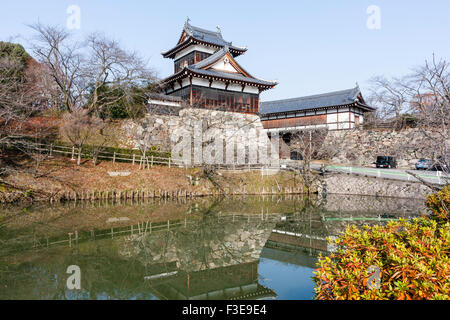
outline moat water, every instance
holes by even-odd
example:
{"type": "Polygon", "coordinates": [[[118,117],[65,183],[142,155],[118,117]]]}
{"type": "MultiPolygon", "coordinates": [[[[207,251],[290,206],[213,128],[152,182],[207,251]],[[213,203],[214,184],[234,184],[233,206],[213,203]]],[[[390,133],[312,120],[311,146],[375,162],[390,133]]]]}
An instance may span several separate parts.
{"type": "Polygon", "coordinates": [[[151,199],[138,202],[74,202],[54,205],[38,204],[27,207],[19,206],[0,206],[0,299],[314,299],[313,273],[319,254],[326,255],[332,250],[325,238],[338,236],[349,224],[361,225],[386,223],[389,219],[411,218],[425,212],[422,200],[329,195],[326,199],[308,199],[300,195],[280,196],[184,199],[172,200],[151,199]]]}

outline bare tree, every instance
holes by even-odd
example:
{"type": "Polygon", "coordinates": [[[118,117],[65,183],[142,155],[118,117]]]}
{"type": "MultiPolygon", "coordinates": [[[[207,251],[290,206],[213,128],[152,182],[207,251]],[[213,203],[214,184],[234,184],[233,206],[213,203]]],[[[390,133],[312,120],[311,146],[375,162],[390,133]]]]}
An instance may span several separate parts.
{"type": "Polygon", "coordinates": [[[307,190],[308,194],[310,194],[313,186],[320,177],[318,173],[314,171],[311,165],[313,160],[326,156],[325,154],[328,150],[324,148],[324,141],[328,134],[328,129],[324,127],[325,128],[314,128],[296,131],[289,134],[290,135],[289,148],[291,153],[295,153],[301,161],[295,165],[293,164],[289,165],[289,168],[301,176],[302,181],[307,190]]]}
{"type": "Polygon", "coordinates": [[[147,67],[143,59],[139,57],[136,52],[129,52],[123,49],[117,41],[108,39],[104,35],[96,34],[91,34],[87,39],[87,47],[89,58],[88,63],[88,67],[84,69],[84,77],[89,81],[90,85],[88,89],[90,93],[90,98],[87,105],[87,109],[91,112],[95,112],[98,115],[101,110],[113,104],[115,104],[122,98],[126,103],[133,99],[137,94],[145,94],[136,89],[139,85],[145,86],[154,80],[154,75],[147,67]],[[118,94],[113,95],[109,94],[104,95],[100,94],[100,90],[106,87],[113,90],[116,89],[118,94]]]}
{"type": "MultiPolygon", "coordinates": [[[[258,140],[257,136],[255,141],[249,141],[246,143],[240,139],[248,136],[251,130],[255,130],[260,124],[262,130],[259,117],[246,115],[238,113],[232,113],[227,111],[229,107],[224,103],[220,103],[207,113],[204,106],[199,101],[206,101],[205,96],[199,95],[191,106],[185,104],[184,109],[190,112],[185,113],[186,123],[201,123],[200,133],[202,138],[201,143],[202,150],[212,150],[212,153],[206,157],[215,159],[206,159],[202,157],[200,164],[203,178],[211,182],[216,189],[223,193],[224,177],[217,172],[221,166],[225,166],[264,165],[267,159],[250,159],[250,144],[256,144],[256,151],[261,146],[264,142],[258,140]],[[234,150],[234,146],[239,143],[242,145],[246,145],[245,150],[234,150]],[[232,147],[233,155],[231,159],[227,157],[226,150],[232,147]]],[[[269,148],[270,141],[263,131],[266,142],[266,147],[269,148]]],[[[195,133],[195,129],[191,126],[190,131],[195,133]]]]}
{"type": "MultiPolygon", "coordinates": [[[[19,138],[23,138],[26,125],[31,116],[41,109],[39,90],[36,85],[35,76],[40,77],[36,74],[39,70],[33,70],[29,68],[28,63],[31,59],[27,56],[22,62],[11,54],[3,54],[10,46],[19,46],[13,44],[0,42],[0,47],[0,160],[1,166],[0,173],[5,173],[7,169],[4,152],[8,146],[15,146],[19,138]]],[[[23,54],[26,55],[25,50],[23,54]]]]}
{"type": "Polygon", "coordinates": [[[86,85],[83,76],[83,70],[86,62],[83,56],[81,43],[71,40],[71,34],[61,27],[53,26],[46,26],[38,23],[30,26],[36,32],[32,44],[33,51],[38,61],[45,66],[55,86],[50,86],[47,91],[47,96],[53,97],[55,101],[70,112],[82,106],[83,102],[85,87],[86,85]]]}
{"type": "Polygon", "coordinates": [[[37,58],[46,68],[54,84],[48,87],[47,95],[70,112],[80,108],[84,108],[98,116],[102,110],[123,100],[128,101],[142,91],[134,90],[138,87],[146,87],[156,79],[153,72],[147,67],[147,63],[135,52],[130,52],[122,48],[118,42],[107,38],[103,35],[96,33],[90,34],[84,42],[73,41],[71,34],[61,27],[47,26],[38,23],[31,26],[35,33],[33,44],[33,50],[37,58]]]}
{"type": "Polygon", "coordinates": [[[408,91],[403,84],[405,80],[404,78],[395,78],[389,79],[383,76],[376,76],[370,79],[371,86],[370,90],[371,92],[369,98],[371,105],[377,107],[376,117],[384,121],[389,120],[393,121],[395,129],[403,127],[401,115],[409,111],[410,106],[408,96],[408,91]]]}
{"type": "Polygon", "coordinates": [[[98,133],[98,131],[102,129],[104,125],[102,120],[96,117],[89,116],[88,111],[84,109],[79,110],[75,110],[70,114],[66,114],[63,120],[61,127],[61,134],[69,140],[74,146],[78,148],[77,164],[80,165],[81,163],[81,157],[82,149],[90,138],[94,135],[98,133]]]}
{"type": "Polygon", "coordinates": [[[91,147],[91,154],[94,166],[97,165],[100,154],[107,146],[111,146],[115,141],[115,129],[108,120],[102,120],[98,118],[94,121],[96,122],[97,130],[94,130],[93,134],[88,138],[88,142],[91,147]]]}
{"type": "MultiPolygon", "coordinates": [[[[147,115],[142,124],[134,128],[135,138],[139,143],[140,150],[156,146],[171,147],[178,144],[185,143],[184,137],[178,136],[178,141],[172,141],[172,132],[177,131],[176,135],[183,132],[190,137],[189,149],[190,159],[186,160],[183,147],[183,161],[180,155],[175,152],[172,156],[181,162],[186,161],[202,169],[202,177],[209,181],[219,190],[223,192],[223,178],[217,170],[223,166],[243,167],[264,165],[268,159],[262,159],[258,147],[263,147],[270,151],[270,141],[263,129],[259,117],[235,112],[226,112],[227,108],[226,104],[219,104],[212,110],[195,101],[191,106],[190,102],[178,100],[180,106],[171,108],[155,106],[151,106],[147,115]],[[256,149],[256,158],[250,157],[250,148],[256,149]],[[250,133],[256,133],[255,140],[247,141],[250,133]],[[265,138],[264,142],[257,138],[265,138]]],[[[196,101],[207,100],[197,96],[196,101]]]]}
{"type": "MultiPolygon", "coordinates": [[[[374,86],[373,90],[375,98],[381,103],[381,108],[387,114],[394,114],[397,120],[406,112],[410,112],[415,118],[422,138],[419,143],[415,143],[414,148],[418,150],[420,154],[434,160],[434,168],[448,172],[449,168],[450,146],[449,125],[450,127],[450,93],[449,95],[450,88],[449,62],[444,59],[437,59],[434,54],[431,59],[426,60],[424,64],[414,69],[408,74],[402,77],[389,81],[382,77],[376,77],[373,81],[374,86]]],[[[397,147],[406,149],[411,147],[411,141],[404,141],[403,145],[397,147]]]]}
{"type": "Polygon", "coordinates": [[[434,159],[436,168],[449,172],[450,153],[450,77],[449,62],[443,59],[438,60],[433,54],[432,60],[427,60],[423,66],[415,69],[413,73],[408,76],[408,81],[403,85],[408,91],[411,106],[414,110],[419,122],[420,131],[423,137],[422,148],[434,159]]]}

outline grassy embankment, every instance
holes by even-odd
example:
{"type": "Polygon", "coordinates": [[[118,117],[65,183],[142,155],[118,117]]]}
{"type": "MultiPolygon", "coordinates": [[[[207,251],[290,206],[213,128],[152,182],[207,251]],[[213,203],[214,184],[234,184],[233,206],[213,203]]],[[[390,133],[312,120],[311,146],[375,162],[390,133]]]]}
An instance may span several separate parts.
{"type": "Polygon", "coordinates": [[[278,193],[303,192],[301,181],[290,172],[281,172],[263,177],[260,170],[235,172],[223,172],[213,177],[216,186],[206,177],[201,169],[195,168],[186,169],[177,167],[155,166],[150,169],[139,170],[139,164],[102,162],[94,166],[92,161],[84,160],[80,166],[70,159],[61,157],[55,157],[44,161],[40,166],[38,176],[33,171],[34,162],[24,159],[20,164],[22,169],[3,179],[6,184],[0,185],[0,202],[40,201],[41,200],[58,199],[67,195],[80,194],[87,198],[94,192],[110,192],[114,190],[118,192],[131,191],[146,195],[177,192],[184,195],[185,192],[197,196],[209,195],[218,193],[218,184],[226,194],[260,194],[263,190],[278,193]],[[130,172],[130,176],[121,176],[111,177],[107,172],[130,172]],[[196,179],[198,183],[191,183],[196,179]],[[15,186],[14,190],[9,186],[15,186]]]}

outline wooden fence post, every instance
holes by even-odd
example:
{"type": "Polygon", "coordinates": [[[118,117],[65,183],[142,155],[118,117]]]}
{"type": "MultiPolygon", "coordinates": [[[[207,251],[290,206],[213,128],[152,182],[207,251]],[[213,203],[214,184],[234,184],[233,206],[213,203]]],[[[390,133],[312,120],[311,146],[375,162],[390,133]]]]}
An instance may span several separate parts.
{"type": "Polygon", "coordinates": [[[133,154],[133,158],[132,163],[133,167],[135,164],[135,154],[133,154]]]}
{"type": "Polygon", "coordinates": [[[113,165],[115,162],[116,156],[116,152],[114,152],[113,157],[113,165]]]}

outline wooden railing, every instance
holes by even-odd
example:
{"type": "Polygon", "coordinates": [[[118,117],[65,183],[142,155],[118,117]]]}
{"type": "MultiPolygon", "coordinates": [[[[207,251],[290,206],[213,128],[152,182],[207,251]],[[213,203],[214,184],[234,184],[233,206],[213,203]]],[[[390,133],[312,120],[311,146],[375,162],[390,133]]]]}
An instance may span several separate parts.
{"type": "MultiPolygon", "coordinates": [[[[129,153],[112,152],[102,151],[97,151],[97,159],[106,161],[131,163],[133,165],[139,165],[140,169],[150,168],[155,165],[168,166],[169,168],[174,166],[183,168],[194,167],[202,167],[202,164],[196,164],[188,165],[184,163],[182,159],[178,159],[171,157],[161,157],[153,155],[148,155],[132,153],[138,151],[137,149],[128,149],[129,153]]],[[[69,157],[74,161],[78,156],[79,148],[74,146],[67,146],[56,144],[47,144],[24,141],[17,141],[13,144],[19,149],[30,152],[36,152],[51,157],[57,155],[69,157]]],[[[279,170],[285,168],[284,166],[280,166],[280,164],[271,166],[259,164],[248,164],[215,164],[214,167],[218,170],[263,170],[279,170]]],[[[86,148],[82,148],[81,158],[88,159],[92,159],[94,156],[94,152],[86,152],[86,148]]]]}
{"type": "MultiPolygon", "coordinates": [[[[139,164],[143,168],[155,165],[165,165],[170,167],[174,165],[183,165],[180,160],[167,157],[162,157],[151,155],[147,155],[132,153],[109,152],[105,151],[97,151],[97,159],[115,162],[126,162],[134,164],[132,165],[139,164]]],[[[15,142],[15,146],[21,149],[40,153],[44,155],[45,154],[51,157],[55,155],[67,156],[74,160],[78,156],[79,148],[72,146],[68,146],[48,144],[21,141],[19,142],[15,142]]],[[[81,158],[85,158],[92,159],[94,156],[94,152],[88,153],[82,149],[81,158]]],[[[135,151],[135,149],[130,149],[130,151],[135,151]]]]}

